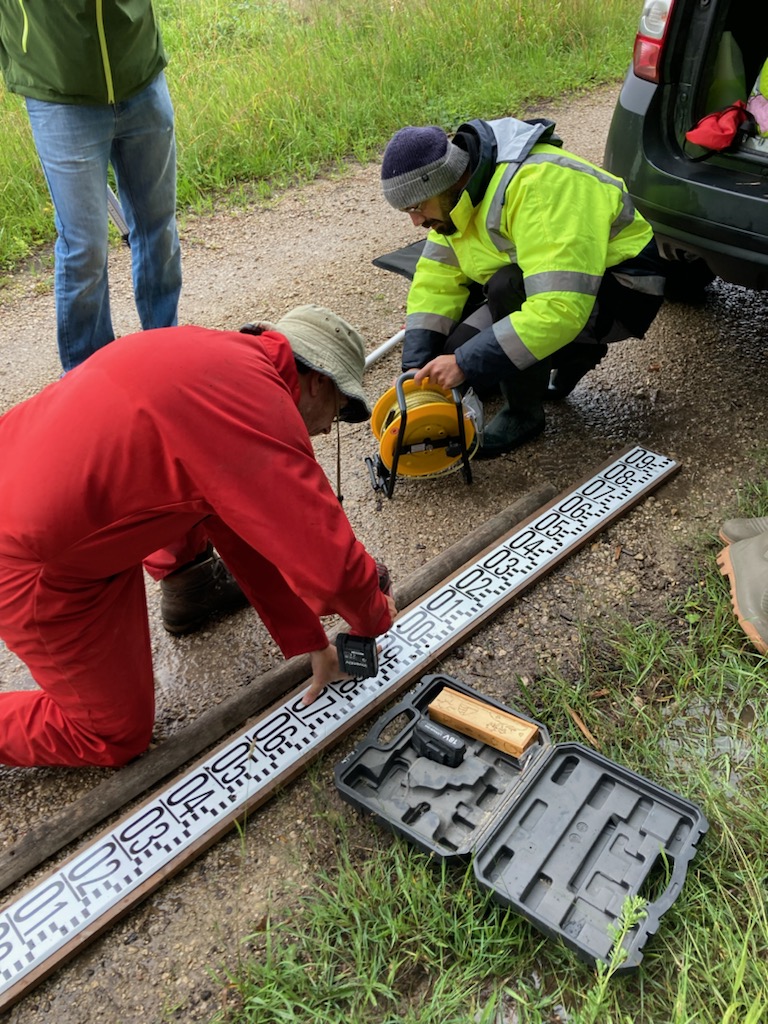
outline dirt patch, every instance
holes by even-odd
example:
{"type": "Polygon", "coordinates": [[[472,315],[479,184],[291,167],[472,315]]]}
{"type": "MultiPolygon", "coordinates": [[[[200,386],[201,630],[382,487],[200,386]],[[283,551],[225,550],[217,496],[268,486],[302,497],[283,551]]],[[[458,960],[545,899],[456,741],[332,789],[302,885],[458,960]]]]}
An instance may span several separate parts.
{"type": "MultiPolygon", "coordinates": [[[[447,657],[440,667],[480,690],[513,704],[521,700],[520,678],[535,702],[536,678],[552,667],[578,679],[580,622],[593,625],[618,612],[637,622],[670,617],[666,602],[696,581],[696,551],[735,510],[737,487],[754,474],[756,458],[768,440],[764,394],[768,297],[717,283],[698,309],[668,304],[645,340],[621,343],[564,403],[550,408],[545,433],[526,448],[493,462],[476,463],[471,487],[459,477],[398,483],[392,502],[373,494],[363,458],[376,450],[367,424],[343,429],[343,491],[348,514],[362,540],[400,579],[522,494],[547,480],[564,492],[627,445],[640,442],[681,462],[683,471],[515,601],[447,657]]],[[[208,968],[237,962],[241,939],[260,925],[269,907],[287,906],[308,882],[309,872],[334,856],[333,814],[350,814],[333,792],[332,766],[362,734],[362,729],[251,818],[243,833],[224,838],[15,1006],[6,1018],[16,1024],[36,1024],[43,1016],[60,1024],[128,1024],[162,1020],[207,1021],[223,997],[208,968]]],[[[270,206],[187,219],[182,229],[185,281],[181,312],[184,322],[231,329],[256,318],[276,319],[295,304],[312,301],[328,305],[359,327],[375,348],[402,328],[407,287],[404,279],[371,266],[371,258],[417,239],[408,219],[392,211],[379,196],[378,167],[370,164],[287,194],[270,206]]],[[[159,627],[156,589],[147,583],[157,681],[157,742],[171,735],[213,703],[222,701],[279,662],[278,652],[250,610],[186,639],[173,639],[159,627]]],[[[46,267],[18,275],[0,295],[0,385],[3,409],[33,393],[59,375],[46,267]]],[[[105,772],[0,769],[0,837],[5,845],[97,783],[105,772]]],[[[537,108],[555,119],[567,147],[599,162],[617,90],[613,87],[537,108]]],[[[132,306],[127,249],[115,247],[111,269],[116,327],[121,335],[138,327],[132,306]]],[[[397,350],[372,367],[366,381],[374,398],[387,389],[399,367],[397,350]]],[[[564,708],[522,705],[561,739],[571,724],[564,708]]],[[[2,689],[34,686],[23,667],[0,647],[2,689]]],[[[331,478],[335,480],[335,438],[320,439],[316,449],[331,478]]],[[[5,896],[14,898],[33,881],[29,878],[5,896]]]]}

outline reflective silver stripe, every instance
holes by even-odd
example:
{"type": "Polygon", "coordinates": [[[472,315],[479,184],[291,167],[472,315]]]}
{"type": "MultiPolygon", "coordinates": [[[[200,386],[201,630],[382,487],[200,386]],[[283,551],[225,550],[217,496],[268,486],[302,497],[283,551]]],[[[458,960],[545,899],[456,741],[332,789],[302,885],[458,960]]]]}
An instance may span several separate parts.
{"type": "Polygon", "coordinates": [[[589,174],[595,177],[604,184],[610,185],[617,188],[621,188],[621,182],[613,176],[601,169],[579,161],[560,152],[558,153],[544,153],[532,154],[526,159],[526,163],[553,163],[589,174]]]}
{"type": "Polygon", "coordinates": [[[521,166],[520,163],[509,163],[506,168],[500,180],[487,211],[486,220],[486,229],[491,240],[498,251],[508,254],[512,262],[516,262],[516,248],[512,241],[501,233],[501,221],[507,187],[509,183],[521,166]]]}
{"type": "Polygon", "coordinates": [[[526,347],[513,327],[509,317],[505,318],[493,324],[493,331],[498,343],[506,355],[518,369],[526,369],[538,361],[526,347]]]}
{"type": "Polygon", "coordinates": [[[550,271],[527,276],[524,281],[526,297],[549,292],[569,292],[593,296],[597,294],[603,277],[579,272],[557,271],[550,271]]]}
{"type": "Polygon", "coordinates": [[[632,274],[618,272],[613,274],[618,283],[630,290],[652,295],[663,295],[665,288],[665,280],[662,276],[654,275],[632,274]]]}
{"type": "Polygon", "coordinates": [[[599,168],[584,164],[560,153],[561,154],[533,154],[527,158],[526,163],[552,163],[588,174],[594,177],[603,184],[611,186],[619,190],[622,197],[622,206],[612,225],[609,237],[613,239],[626,227],[634,221],[635,215],[635,208],[630,196],[622,186],[621,182],[599,168]]]}
{"type": "Polygon", "coordinates": [[[622,191],[622,207],[619,213],[612,223],[609,238],[612,240],[625,228],[632,224],[635,218],[635,207],[628,193],[622,191]]]}
{"type": "Polygon", "coordinates": [[[422,257],[449,266],[459,267],[459,262],[455,252],[451,247],[427,240],[422,252],[422,257]]]}
{"type": "Polygon", "coordinates": [[[447,336],[456,325],[456,321],[451,318],[432,313],[417,312],[408,314],[406,318],[406,330],[419,329],[432,331],[447,336]]]}

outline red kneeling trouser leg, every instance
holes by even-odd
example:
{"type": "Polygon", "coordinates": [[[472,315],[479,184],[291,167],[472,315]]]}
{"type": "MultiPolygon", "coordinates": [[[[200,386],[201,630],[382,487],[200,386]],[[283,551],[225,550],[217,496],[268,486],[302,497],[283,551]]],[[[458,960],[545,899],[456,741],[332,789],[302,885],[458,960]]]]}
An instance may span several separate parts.
{"type": "Polygon", "coordinates": [[[159,581],[169,574],[190,563],[207,549],[208,537],[204,526],[201,522],[178,539],[178,541],[154,552],[143,561],[144,568],[154,580],[159,581]]]}
{"type": "Polygon", "coordinates": [[[154,685],[144,583],[140,565],[103,580],[67,579],[37,565],[24,568],[9,567],[7,562],[0,564],[0,635],[10,650],[25,662],[41,690],[0,693],[0,763],[8,765],[116,766],[125,763],[148,747],[154,720],[154,685]]]}

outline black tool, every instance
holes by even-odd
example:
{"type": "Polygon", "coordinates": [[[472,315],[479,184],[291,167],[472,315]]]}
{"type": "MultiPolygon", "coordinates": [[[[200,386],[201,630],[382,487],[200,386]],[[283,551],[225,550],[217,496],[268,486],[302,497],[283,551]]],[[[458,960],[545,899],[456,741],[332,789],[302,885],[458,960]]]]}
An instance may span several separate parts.
{"type": "Polygon", "coordinates": [[[466,744],[457,734],[437,723],[425,718],[420,718],[416,723],[413,729],[412,738],[414,748],[417,754],[436,762],[451,767],[456,767],[463,761],[466,750],[466,744]]]}
{"type": "Polygon", "coordinates": [[[338,654],[340,667],[342,671],[357,678],[367,678],[376,676],[378,672],[378,652],[375,638],[353,635],[346,633],[338,633],[336,639],[336,646],[338,654]]]}

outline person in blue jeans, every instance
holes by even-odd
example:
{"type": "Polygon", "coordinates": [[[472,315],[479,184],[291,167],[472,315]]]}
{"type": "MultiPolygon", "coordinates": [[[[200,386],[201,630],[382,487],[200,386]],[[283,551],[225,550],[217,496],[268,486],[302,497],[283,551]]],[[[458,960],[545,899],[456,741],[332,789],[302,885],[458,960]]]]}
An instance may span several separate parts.
{"type": "Polygon", "coordinates": [[[181,283],[181,259],[176,223],[176,158],[173,108],[164,73],[167,60],[151,0],[69,0],[65,5],[58,0],[0,0],[0,66],[8,90],[24,96],[36,147],[53,201],[57,234],[55,249],[55,300],[59,354],[64,371],[72,369],[115,337],[111,318],[107,270],[108,238],[107,173],[111,163],[129,233],[135,302],[143,330],[176,325],[181,283]]]}

